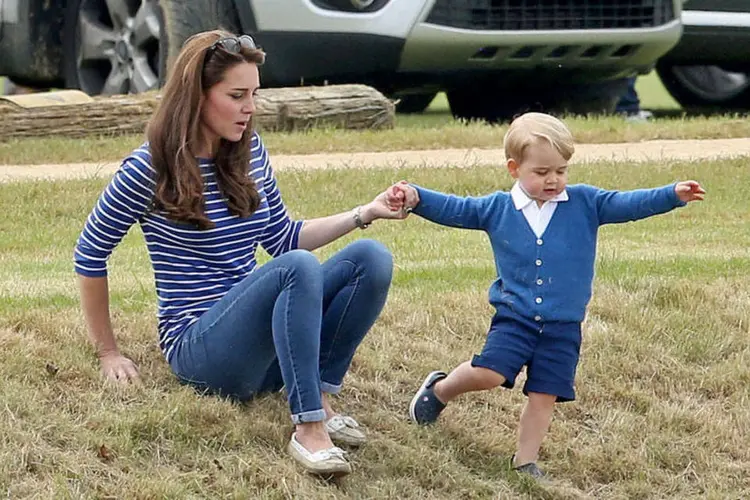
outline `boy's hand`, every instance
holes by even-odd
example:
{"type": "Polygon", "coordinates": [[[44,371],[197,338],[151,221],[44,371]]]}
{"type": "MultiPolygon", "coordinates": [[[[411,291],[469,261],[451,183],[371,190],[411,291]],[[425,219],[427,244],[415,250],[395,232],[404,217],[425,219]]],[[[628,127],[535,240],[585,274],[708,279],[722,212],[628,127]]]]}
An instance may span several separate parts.
{"type": "Polygon", "coordinates": [[[411,208],[419,202],[419,198],[416,189],[411,186],[405,181],[402,181],[393,185],[383,192],[378,195],[373,201],[365,207],[364,212],[366,212],[368,220],[385,219],[405,219],[411,211],[411,208]]]}
{"type": "Polygon", "coordinates": [[[386,191],[386,202],[391,210],[396,211],[402,211],[409,213],[419,202],[419,198],[417,190],[405,181],[401,181],[393,185],[386,191]]]}
{"type": "Polygon", "coordinates": [[[683,202],[702,201],[706,192],[700,185],[698,182],[691,180],[678,182],[675,187],[675,192],[678,198],[683,202]]]}
{"type": "Polygon", "coordinates": [[[398,187],[398,184],[394,184],[385,191],[385,201],[389,209],[393,211],[398,211],[402,210],[404,205],[406,196],[404,190],[398,187]]]}

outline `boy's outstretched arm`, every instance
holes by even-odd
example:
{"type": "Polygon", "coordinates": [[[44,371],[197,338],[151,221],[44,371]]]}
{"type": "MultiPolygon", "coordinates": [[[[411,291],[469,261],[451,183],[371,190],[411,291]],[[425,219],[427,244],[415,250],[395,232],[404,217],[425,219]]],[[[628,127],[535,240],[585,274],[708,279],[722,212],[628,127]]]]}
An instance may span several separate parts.
{"type": "Polygon", "coordinates": [[[595,196],[595,200],[600,224],[617,223],[633,221],[656,215],[665,213],[693,201],[700,201],[704,199],[705,191],[697,181],[689,180],[653,189],[641,189],[630,191],[616,191],[598,190],[595,196]]]}
{"type": "Polygon", "coordinates": [[[401,181],[395,184],[387,191],[389,194],[388,201],[393,209],[401,209],[407,212],[411,211],[433,222],[447,226],[471,229],[486,229],[492,210],[492,206],[496,199],[496,194],[480,197],[461,197],[430,190],[401,181]]]}

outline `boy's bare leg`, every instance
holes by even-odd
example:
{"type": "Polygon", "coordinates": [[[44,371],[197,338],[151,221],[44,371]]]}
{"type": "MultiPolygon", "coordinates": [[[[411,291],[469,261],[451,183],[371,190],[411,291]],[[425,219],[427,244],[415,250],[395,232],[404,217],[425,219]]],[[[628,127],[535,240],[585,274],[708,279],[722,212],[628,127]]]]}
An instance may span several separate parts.
{"type": "Polygon", "coordinates": [[[518,438],[518,448],[515,456],[514,467],[526,464],[532,462],[536,462],[541,444],[548,431],[557,397],[554,395],[530,392],[528,395],[528,400],[523,410],[520,422],[518,438]]]}
{"type": "Polygon", "coordinates": [[[491,389],[499,386],[505,382],[505,378],[496,372],[486,368],[472,366],[470,360],[461,364],[457,367],[445,378],[437,382],[434,386],[434,391],[435,395],[441,402],[445,404],[461,394],[468,392],[491,389]]]}

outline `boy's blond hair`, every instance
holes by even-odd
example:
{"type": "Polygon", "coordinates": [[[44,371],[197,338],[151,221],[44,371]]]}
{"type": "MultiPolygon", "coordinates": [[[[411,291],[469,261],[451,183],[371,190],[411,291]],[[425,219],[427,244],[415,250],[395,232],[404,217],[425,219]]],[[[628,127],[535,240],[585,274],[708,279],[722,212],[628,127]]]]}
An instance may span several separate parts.
{"type": "Polygon", "coordinates": [[[567,162],[572,156],[575,149],[574,140],[570,131],[562,121],[555,117],[544,113],[530,112],[524,114],[513,120],[504,137],[504,146],[506,159],[512,159],[519,163],[523,161],[526,148],[541,139],[549,142],[567,162]]]}

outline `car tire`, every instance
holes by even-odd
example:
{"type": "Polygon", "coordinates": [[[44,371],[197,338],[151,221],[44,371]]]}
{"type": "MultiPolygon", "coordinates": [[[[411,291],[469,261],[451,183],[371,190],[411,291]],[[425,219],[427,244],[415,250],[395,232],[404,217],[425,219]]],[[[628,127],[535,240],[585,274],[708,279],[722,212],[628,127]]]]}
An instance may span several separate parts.
{"type": "Polygon", "coordinates": [[[64,69],[65,85],[69,88],[79,88],[90,95],[136,93],[154,89],[163,84],[167,71],[186,39],[195,33],[219,27],[236,33],[240,22],[230,0],[122,0],[118,1],[92,0],[68,0],[64,23],[64,69]]]}
{"type": "Polygon", "coordinates": [[[492,123],[512,120],[517,115],[531,111],[544,112],[558,115],[565,114],[608,114],[614,112],[617,103],[626,90],[627,84],[626,78],[608,81],[580,84],[559,84],[549,88],[536,87],[532,89],[506,88],[501,89],[486,85],[480,87],[474,86],[454,89],[447,92],[448,102],[454,118],[470,120],[483,120],[492,123]]]}
{"type": "Polygon", "coordinates": [[[718,66],[695,66],[675,65],[659,62],[657,66],[657,72],[666,89],[675,100],[685,108],[697,110],[744,111],[750,110],[750,73],[734,72],[728,71],[718,66]]]}
{"type": "Polygon", "coordinates": [[[420,113],[426,110],[437,95],[437,92],[428,92],[430,93],[414,94],[408,94],[397,97],[398,101],[396,105],[396,110],[398,113],[409,114],[413,114],[420,113]]]}
{"type": "Polygon", "coordinates": [[[194,34],[208,30],[221,29],[230,33],[240,34],[240,21],[232,0],[160,0],[161,8],[163,15],[165,31],[169,34],[161,40],[160,61],[160,66],[163,70],[161,80],[162,84],[166,73],[165,69],[170,67],[180,50],[185,40],[194,34]]]}

